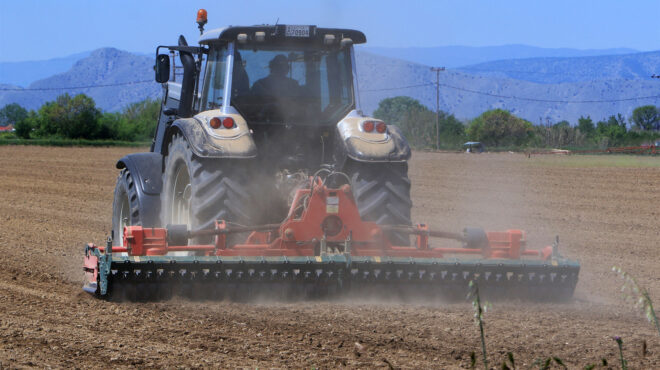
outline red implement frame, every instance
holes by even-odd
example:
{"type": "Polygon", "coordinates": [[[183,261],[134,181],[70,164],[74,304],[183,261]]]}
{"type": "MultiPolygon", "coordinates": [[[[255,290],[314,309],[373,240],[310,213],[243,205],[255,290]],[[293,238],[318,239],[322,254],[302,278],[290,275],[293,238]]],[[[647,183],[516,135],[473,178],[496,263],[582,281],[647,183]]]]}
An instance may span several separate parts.
{"type": "Polygon", "coordinates": [[[461,235],[432,231],[424,224],[413,226],[385,226],[362,220],[349,185],[344,185],[339,188],[328,188],[318,179],[311,188],[297,190],[287,219],[279,225],[270,225],[252,228],[251,230],[269,229],[265,231],[251,231],[244,244],[229,245],[226,238],[229,233],[249,230],[244,228],[231,228],[225,221],[216,221],[215,230],[205,230],[200,233],[216,235],[214,244],[176,246],[168,245],[167,228],[146,228],[139,226],[127,226],[124,233],[124,247],[113,247],[112,252],[125,252],[133,256],[147,256],[162,255],[176,251],[192,251],[212,256],[317,256],[322,251],[333,250],[356,256],[404,257],[417,258],[442,258],[446,255],[471,255],[486,259],[520,259],[523,255],[548,260],[552,255],[552,246],[538,250],[526,250],[524,231],[514,230],[486,233],[488,244],[478,248],[441,248],[429,246],[429,236],[462,240],[461,235]],[[388,232],[401,232],[416,235],[416,240],[413,246],[394,246],[387,236],[388,232]]]}

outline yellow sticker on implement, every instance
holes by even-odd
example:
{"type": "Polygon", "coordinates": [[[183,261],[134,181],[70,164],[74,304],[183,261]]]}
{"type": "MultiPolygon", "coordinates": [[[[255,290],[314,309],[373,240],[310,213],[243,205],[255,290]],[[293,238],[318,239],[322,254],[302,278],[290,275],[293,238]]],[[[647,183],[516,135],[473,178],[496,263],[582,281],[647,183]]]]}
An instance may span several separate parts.
{"type": "Polygon", "coordinates": [[[140,257],[139,256],[135,256],[134,259],[135,262],[140,262],[140,257]]]}
{"type": "Polygon", "coordinates": [[[316,258],[315,256],[316,262],[322,262],[322,257],[320,256],[316,256],[316,258]]]}
{"type": "Polygon", "coordinates": [[[339,209],[338,205],[327,205],[326,208],[326,213],[331,214],[336,214],[338,213],[339,209]]]}
{"type": "Polygon", "coordinates": [[[558,266],[558,264],[557,260],[552,260],[551,264],[554,266],[558,266]]]}
{"type": "Polygon", "coordinates": [[[374,258],[375,262],[380,263],[381,261],[380,257],[379,256],[375,256],[374,258]]]}

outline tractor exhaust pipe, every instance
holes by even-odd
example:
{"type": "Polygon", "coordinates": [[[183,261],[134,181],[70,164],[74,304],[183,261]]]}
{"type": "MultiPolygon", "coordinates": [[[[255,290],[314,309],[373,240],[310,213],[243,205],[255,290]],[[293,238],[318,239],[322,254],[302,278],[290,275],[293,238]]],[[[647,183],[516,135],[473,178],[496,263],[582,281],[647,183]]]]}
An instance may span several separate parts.
{"type": "MultiPolygon", "coordinates": [[[[193,55],[189,52],[180,51],[179,53],[181,62],[184,70],[181,88],[181,93],[178,112],[179,117],[187,118],[192,116],[192,105],[193,101],[196,70],[195,61],[193,55]]],[[[179,46],[188,46],[188,45],[183,35],[180,35],[178,42],[179,46]]]]}

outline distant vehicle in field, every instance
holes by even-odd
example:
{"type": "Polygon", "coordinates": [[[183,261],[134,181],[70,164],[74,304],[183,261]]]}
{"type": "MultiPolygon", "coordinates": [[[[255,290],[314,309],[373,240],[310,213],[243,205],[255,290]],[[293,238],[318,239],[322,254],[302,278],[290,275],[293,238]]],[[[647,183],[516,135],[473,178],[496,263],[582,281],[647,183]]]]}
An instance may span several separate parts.
{"type": "Polygon", "coordinates": [[[463,145],[467,153],[481,153],[485,151],[485,146],[480,142],[475,142],[469,141],[471,142],[467,142],[463,145]]]}

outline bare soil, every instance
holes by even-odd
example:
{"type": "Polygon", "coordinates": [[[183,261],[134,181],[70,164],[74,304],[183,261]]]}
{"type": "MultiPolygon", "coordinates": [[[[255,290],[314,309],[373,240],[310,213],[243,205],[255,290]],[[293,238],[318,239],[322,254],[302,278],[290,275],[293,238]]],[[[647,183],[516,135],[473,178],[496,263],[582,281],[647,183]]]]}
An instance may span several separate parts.
{"type": "MultiPolygon", "coordinates": [[[[103,243],[110,230],[113,189],[117,173],[114,162],[133,148],[56,148],[0,146],[0,313],[0,368],[49,367],[72,368],[140,367],[361,368],[464,368],[470,366],[470,353],[475,351],[480,365],[480,340],[470,303],[426,305],[379,302],[328,302],[249,304],[225,302],[192,302],[179,299],[158,303],[113,303],[97,300],[82,292],[82,253],[85,242],[103,243]]],[[[509,350],[515,354],[517,365],[529,365],[536,359],[557,356],[571,369],[606,360],[617,369],[618,351],[612,336],[621,336],[630,368],[660,368],[660,336],[641,313],[623,299],[620,279],[610,270],[614,264],[633,274],[660,304],[660,158],[636,157],[593,157],[541,156],[528,158],[520,154],[415,153],[409,167],[413,186],[414,220],[455,232],[471,225],[492,229],[520,228],[527,231],[530,245],[547,246],[559,234],[562,254],[581,261],[582,270],[574,300],[564,304],[533,304],[521,302],[495,302],[484,318],[490,365],[497,368],[509,350]]]]}

